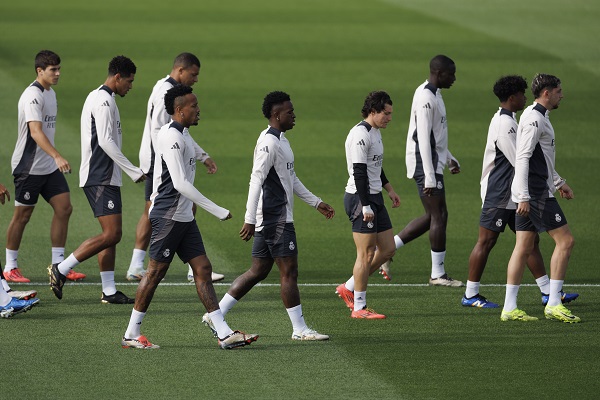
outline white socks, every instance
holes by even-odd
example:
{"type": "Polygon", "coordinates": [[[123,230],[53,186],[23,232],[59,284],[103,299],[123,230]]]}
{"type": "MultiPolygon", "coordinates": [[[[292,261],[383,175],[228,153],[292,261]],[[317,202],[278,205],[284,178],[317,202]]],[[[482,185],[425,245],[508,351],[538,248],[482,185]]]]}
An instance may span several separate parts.
{"type": "Polygon", "coordinates": [[[18,250],[12,250],[6,249],[6,264],[3,272],[7,272],[13,269],[18,268],[17,262],[18,254],[18,250]]]}
{"type": "Polygon", "coordinates": [[[64,247],[53,247],[51,248],[52,258],[52,262],[50,263],[55,264],[60,263],[65,260],[64,259],[64,255],[65,249],[64,247]]]}
{"type": "Polygon", "coordinates": [[[564,281],[565,280],[556,280],[550,279],[550,286],[549,295],[548,306],[556,306],[562,304],[562,301],[560,292],[561,292],[564,281]]]}
{"type": "Polygon", "coordinates": [[[136,249],[134,248],[132,255],[132,257],[130,263],[129,270],[134,272],[143,269],[146,252],[145,250],[136,249]]]}
{"type": "Polygon", "coordinates": [[[116,289],[114,277],[114,271],[102,271],[104,272],[100,272],[100,274],[102,282],[102,291],[106,296],[110,296],[115,294],[116,293],[116,289]]]}
{"type": "Polygon", "coordinates": [[[129,324],[124,336],[127,339],[137,339],[141,334],[141,325],[146,313],[137,311],[133,308],[129,323],[129,324]]]}
{"type": "Polygon", "coordinates": [[[2,288],[7,292],[11,290],[11,289],[6,280],[2,279],[1,278],[2,288]]]}
{"type": "Polygon", "coordinates": [[[230,309],[237,304],[238,300],[237,300],[227,293],[226,293],[222,299],[219,303],[219,308],[221,311],[223,316],[225,316],[230,309]]]}
{"type": "Polygon", "coordinates": [[[60,273],[65,276],[69,273],[69,271],[79,264],[80,263],[75,257],[73,253],[69,256],[69,257],[59,264],[58,268],[60,273]]]}
{"type": "Polygon", "coordinates": [[[517,298],[520,285],[516,285],[506,284],[506,292],[504,305],[502,310],[508,312],[512,311],[517,308],[517,298]]]}
{"type": "Polygon", "coordinates": [[[301,333],[308,329],[303,316],[301,303],[293,308],[287,308],[286,310],[290,319],[292,323],[293,329],[293,333],[301,333]]]}
{"type": "Polygon", "coordinates": [[[467,298],[471,298],[479,293],[480,286],[480,282],[474,282],[467,280],[466,286],[465,297],[467,298]]]}
{"type": "Polygon", "coordinates": [[[354,290],[355,283],[354,280],[354,276],[351,276],[345,284],[346,289],[353,292],[354,290]]]}
{"type": "Polygon", "coordinates": [[[361,292],[357,291],[354,291],[354,311],[358,311],[361,310],[366,307],[366,291],[361,292]]]}
{"type": "Polygon", "coordinates": [[[398,249],[404,245],[404,243],[399,236],[395,235],[394,238],[396,249],[398,249]]]}
{"type": "Polygon", "coordinates": [[[536,283],[538,286],[542,294],[549,294],[550,290],[550,281],[549,276],[545,275],[541,277],[536,279],[535,278],[536,283]]]}
{"type": "Polygon", "coordinates": [[[441,277],[445,274],[444,262],[446,253],[446,251],[438,252],[431,251],[432,267],[431,278],[434,279],[441,277]]]}
{"type": "Polygon", "coordinates": [[[208,314],[217,332],[218,338],[223,339],[230,335],[233,331],[232,330],[225,321],[223,314],[220,309],[218,309],[208,314]]]}

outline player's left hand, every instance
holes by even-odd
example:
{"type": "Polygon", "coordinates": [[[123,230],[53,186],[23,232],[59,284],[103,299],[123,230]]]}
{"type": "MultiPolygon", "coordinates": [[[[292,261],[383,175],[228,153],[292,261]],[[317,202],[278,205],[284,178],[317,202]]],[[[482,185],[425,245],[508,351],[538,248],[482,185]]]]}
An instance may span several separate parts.
{"type": "Polygon", "coordinates": [[[8,201],[10,201],[10,194],[9,192],[4,185],[0,184],[0,202],[2,205],[5,204],[5,196],[8,201]]]}
{"type": "Polygon", "coordinates": [[[460,166],[459,166],[458,162],[454,160],[450,160],[449,165],[449,169],[452,174],[457,174],[461,172],[460,166]]]}
{"type": "Polygon", "coordinates": [[[202,163],[205,165],[208,174],[213,174],[217,172],[218,168],[215,162],[209,157],[202,163]]]}
{"type": "Polygon", "coordinates": [[[392,201],[392,208],[396,208],[400,206],[401,202],[399,195],[394,191],[393,190],[387,193],[392,201]]]}
{"type": "Polygon", "coordinates": [[[255,225],[253,224],[244,223],[243,227],[239,233],[240,237],[245,241],[249,241],[254,235],[255,229],[255,225]]]}
{"type": "Polygon", "coordinates": [[[559,191],[561,198],[565,198],[565,199],[569,200],[574,198],[574,194],[571,188],[565,183],[558,191],[559,191]]]}
{"type": "Polygon", "coordinates": [[[335,214],[335,210],[329,205],[326,203],[322,202],[317,206],[317,210],[328,219],[332,219],[333,218],[335,214]]]}

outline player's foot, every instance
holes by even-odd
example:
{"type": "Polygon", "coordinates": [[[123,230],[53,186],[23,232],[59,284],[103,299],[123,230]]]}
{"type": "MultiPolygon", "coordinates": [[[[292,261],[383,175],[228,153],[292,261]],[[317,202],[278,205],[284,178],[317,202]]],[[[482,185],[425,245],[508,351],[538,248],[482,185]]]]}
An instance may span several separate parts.
{"type": "Polygon", "coordinates": [[[40,299],[36,298],[29,300],[23,300],[12,298],[8,305],[5,307],[13,308],[13,315],[25,312],[31,309],[31,308],[39,303],[40,299]]]}
{"type": "Polygon", "coordinates": [[[158,349],[161,347],[154,344],[149,341],[145,336],[141,335],[136,339],[130,339],[123,337],[121,343],[123,348],[149,349],[158,349]]]}
{"type": "Polygon", "coordinates": [[[83,280],[86,276],[87,275],[73,270],[70,270],[68,274],[66,275],[66,279],[72,281],[74,281],[83,280]]]}
{"type": "Polygon", "coordinates": [[[394,260],[390,259],[380,266],[379,270],[379,274],[381,274],[385,280],[391,281],[392,278],[391,273],[390,266],[393,261],[394,260]]]}
{"type": "MultiPolygon", "coordinates": [[[[561,296],[561,300],[563,304],[568,303],[578,298],[580,294],[576,293],[566,293],[561,290],[560,292],[561,296]]],[[[542,305],[546,306],[548,303],[549,299],[549,295],[547,294],[542,293],[542,305]]]]}
{"type": "Polygon", "coordinates": [[[249,345],[257,340],[259,336],[255,334],[246,334],[242,332],[236,330],[226,337],[222,339],[218,339],[218,344],[221,349],[232,349],[244,346],[249,345]]]}
{"type": "Polygon", "coordinates": [[[357,311],[352,311],[351,316],[351,318],[362,319],[385,319],[386,317],[385,315],[376,313],[374,310],[366,307],[362,309],[357,311]]]}
{"type": "Polygon", "coordinates": [[[59,299],[62,299],[62,289],[66,281],[66,277],[58,270],[58,263],[52,264],[48,267],[48,272],[50,283],[51,289],[56,297],[59,299]]]}
{"type": "Polygon", "coordinates": [[[354,307],[354,293],[346,288],[344,283],[342,283],[342,284],[336,287],[336,292],[341,299],[346,303],[347,307],[351,309],[351,311],[354,307]]]}
{"type": "Polygon", "coordinates": [[[561,321],[567,323],[577,323],[581,321],[580,318],[572,314],[570,310],[569,310],[561,304],[556,306],[546,306],[544,312],[546,319],[552,320],[556,320],[561,321]]]}
{"type": "Polygon", "coordinates": [[[455,280],[450,277],[446,273],[440,277],[433,279],[435,278],[430,278],[429,281],[429,286],[437,286],[458,287],[463,287],[464,283],[461,281],[455,280]]]}
{"type": "Polygon", "coordinates": [[[30,283],[30,279],[27,278],[22,275],[19,268],[16,268],[4,273],[4,277],[7,282],[26,283],[30,283]]]}
{"type": "Polygon", "coordinates": [[[20,291],[12,290],[12,289],[7,292],[11,297],[22,300],[28,300],[33,298],[37,296],[37,291],[33,290],[24,291],[20,291]]]}
{"type": "Polygon", "coordinates": [[[499,304],[488,301],[484,296],[478,294],[470,298],[465,298],[464,294],[461,302],[462,306],[468,307],[487,308],[498,308],[499,304]]]}
{"type": "Polygon", "coordinates": [[[208,313],[205,313],[202,318],[202,322],[210,329],[214,337],[217,338],[217,331],[208,313]]]}
{"type": "MultiPolygon", "coordinates": [[[[225,276],[222,274],[212,272],[211,277],[212,282],[217,282],[223,280],[225,276]]],[[[194,278],[193,273],[188,272],[187,278],[189,282],[194,282],[194,278]]]]}
{"type": "Polygon", "coordinates": [[[146,270],[143,269],[143,267],[139,269],[128,269],[128,270],[126,274],[126,279],[129,281],[140,281],[146,273],[146,270]]]}
{"type": "Polygon", "coordinates": [[[0,318],[9,318],[13,316],[14,310],[10,305],[10,303],[4,306],[0,306],[0,318]]]}
{"type": "Polygon", "coordinates": [[[131,304],[135,303],[135,298],[130,298],[120,291],[116,291],[116,293],[112,295],[108,296],[103,293],[105,292],[102,293],[101,302],[105,304],[131,304]]]}
{"type": "Polygon", "coordinates": [[[294,340],[307,341],[321,341],[330,339],[328,335],[318,333],[315,329],[308,328],[303,331],[304,332],[297,333],[293,333],[292,337],[290,337],[294,340]]]}
{"type": "Polygon", "coordinates": [[[515,309],[509,312],[503,310],[501,314],[501,321],[537,321],[538,319],[537,317],[529,316],[525,311],[515,308],[515,309]]]}

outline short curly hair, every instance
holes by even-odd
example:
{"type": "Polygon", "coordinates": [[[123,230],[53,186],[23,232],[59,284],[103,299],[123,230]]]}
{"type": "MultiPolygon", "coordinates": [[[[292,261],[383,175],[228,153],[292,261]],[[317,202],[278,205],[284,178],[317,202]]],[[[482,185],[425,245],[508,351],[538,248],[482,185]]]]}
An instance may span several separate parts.
{"type": "Polygon", "coordinates": [[[559,78],[553,75],[539,73],[535,75],[533,79],[531,88],[533,95],[535,99],[539,98],[544,89],[552,89],[556,88],[560,86],[561,82],[559,78]]]}
{"type": "Polygon", "coordinates": [[[287,101],[291,101],[290,97],[287,93],[280,91],[274,91],[267,94],[264,99],[262,106],[262,112],[266,119],[270,119],[272,114],[272,110],[275,105],[282,104],[287,101]]]}
{"type": "Polygon", "coordinates": [[[524,93],[528,86],[526,80],[522,76],[514,75],[510,75],[508,76],[504,76],[497,80],[493,87],[493,92],[498,98],[500,102],[506,102],[510,96],[519,93],[524,93]]]}
{"type": "Polygon", "coordinates": [[[136,73],[136,67],[132,60],[127,57],[121,55],[115,57],[109,62],[108,73],[109,76],[114,76],[118,74],[125,78],[130,77],[131,75],[136,73]]]}
{"type": "Polygon", "coordinates": [[[175,108],[180,105],[183,101],[183,97],[191,93],[192,93],[193,89],[189,86],[181,85],[176,85],[167,91],[164,97],[165,106],[167,113],[171,116],[175,114],[175,108]]]}
{"type": "Polygon", "coordinates": [[[380,113],[385,109],[385,104],[392,105],[392,101],[388,93],[384,91],[374,91],[369,93],[365,99],[361,112],[364,119],[373,111],[380,113]]]}
{"type": "Polygon", "coordinates": [[[60,57],[55,52],[48,50],[42,50],[38,52],[35,58],[35,71],[38,67],[44,70],[49,66],[60,65],[61,61],[60,57]]]}

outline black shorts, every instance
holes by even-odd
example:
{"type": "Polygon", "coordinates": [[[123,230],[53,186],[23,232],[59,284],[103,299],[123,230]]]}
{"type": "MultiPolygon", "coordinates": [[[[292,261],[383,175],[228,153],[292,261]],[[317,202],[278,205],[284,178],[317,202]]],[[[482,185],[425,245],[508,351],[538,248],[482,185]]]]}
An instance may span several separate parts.
{"type": "Polygon", "coordinates": [[[145,185],[145,200],[150,202],[150,198],[153,192],[153,174],[154,173],[150,172],[146,174],[145,185]]]}
{"type": "Polygon", "coordinates": [[[283,223],[273,224],[265,226],[259,231],[255,231],[252,252],[252,257],[261,258],[271,258],[292,257],[298,255],[298,249],[295,231],[293,223],[287,223],[283,223]]]}
{"type": "Polygon", "coordinates": [[[195,220],[188,222],[180,222],[169,219],[161,218],[150,218],[152,231],[149,249],[149,255],[151,259],[163,263],[171,263],[176,253],[184,264],[199,256],[206,255],[205,249],[199,229],[195,220]]]}
{"type": "Polygon", "coordinates": [[[122,207],[120,187],[116,186],[99,185],[97,186],[93,186],[83,187],[84,192],[92,209],[96,218],[102,216],[122,214],[122,207]]]}
{"type": "Polygon", "coordinates": [[[383,232],[392,228],[391,220],[384,204],[384,200],[381,192],[376,194],[369,194],[369,203],[374,213],[374,220],[367,222],[363,221],[362,204],[358,194],[345,193],[344,198],[344,205],[346,213],[352,223],[352,232],[368,234],[383,232]]]}
{"type": "Polygon", "coordinates": [[[57,168],[53,173],[45,175],[38,175],[20,174],[14,175],[15,195],[15,202],[17,205],[36,206],[40,193],[46,202],[56,195],[69,192],[69,188],[63,172],[62,174],[57,168]]]}
{"type": "MultiPolygon", "coordinates": [[[[445,190],[444,179],[442,174],[435,174],[436,182],[436,187],[432,191],[431,196],[441,196],[445,195],[445,190]]],[[[425,175],[415,175],[413,178],[417,186],[418,192],[420,197],[428,197],[422,192],[425,187],[425,175]]]]}
{"type": "Polygon", "coordinates": [[[514,233],[515,229],[515,222],[516,210],[512,209],[494,208],[487,208],[482,210],[480,217],[480,226],[489,230],[496,232],[504,232],[507,225],[514,233]]]}
{"type": "Polygon", "coordinates": [[[538,232],[550,231],[561,227],[567,224],[566,218],[556,198],[548,198],[540,200],[532,200],[529,202],[530,206],[529,216],[527,217],[516,215],[516,227],[517,231],[534,231],[538,232]]]}

